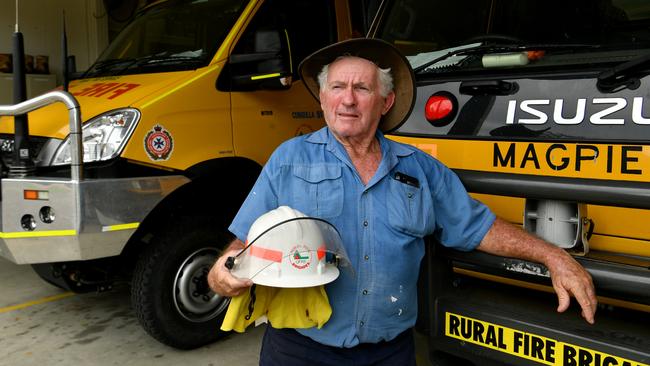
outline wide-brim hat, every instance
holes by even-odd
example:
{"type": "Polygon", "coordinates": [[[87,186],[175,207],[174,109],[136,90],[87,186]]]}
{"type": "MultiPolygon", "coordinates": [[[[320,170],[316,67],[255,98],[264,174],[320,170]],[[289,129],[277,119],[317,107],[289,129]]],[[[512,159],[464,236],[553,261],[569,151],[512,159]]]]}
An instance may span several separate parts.
{"type": "Polygon", "coordinates": [[[381,68],[390,68],[393,78],[395,97],[395,102],[391,109],[383,117],[379,124],[379,129],[384,132],[390,132],[402,125],[412,110],[415,100],[416,91],[413,71],[407,59],[398,49],[388,42],[379,39],[365,38],[356,38],[339,42],[325,47],[306,57],[300,64],[298,70],[303,81],[310,93],[320,102],[318,76],[324,65],[330,64],[339,56],[348,55],[363,58],[373,62],[381,68]]]}

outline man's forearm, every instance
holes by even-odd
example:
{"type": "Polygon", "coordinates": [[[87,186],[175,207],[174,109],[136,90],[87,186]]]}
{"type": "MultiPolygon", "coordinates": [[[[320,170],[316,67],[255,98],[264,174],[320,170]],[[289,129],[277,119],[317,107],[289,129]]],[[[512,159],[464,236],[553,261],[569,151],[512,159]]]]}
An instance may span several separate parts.
{"type": "Polygon", "coordinates": [[[593,324],[598,301],[595,294],[595,289],[590,275],[568,252],[529,233],[518,227],[497,218],[492,226],[478,247],[479,250],[492,254],[532,261],[544,264],[549,270],[553,286],[559,301],[558,312],[565,311],[569,306],[571,294],[576,298],[582,309],[582,315],[588,322],[593,324]]]}
{"type": "Polygon", "coordinates": [[[565,254],[563,250],[526,231],[499,218],[497,218],[477,249],[492,254],[532,261],[548,265],[556,256],[565,254]]]}

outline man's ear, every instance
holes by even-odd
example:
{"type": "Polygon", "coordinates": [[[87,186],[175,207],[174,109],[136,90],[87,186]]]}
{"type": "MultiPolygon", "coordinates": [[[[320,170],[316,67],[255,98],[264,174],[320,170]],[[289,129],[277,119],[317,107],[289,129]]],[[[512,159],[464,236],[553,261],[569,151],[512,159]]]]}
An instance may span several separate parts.
{"type": "Polygon", "coordinates": [[[323,103],[324,97],[323,99],[324,93],[322,90],[319,90],[319,99],[318,97],[319,104],[321,107],[322,110],[323,108],[323,103]]]}
{"type": "Polygon", "coordinates": [[[385,115],[390,109],[393,105],[395,100],[395,93],[392,91],[385,97],[384,104],[382,111],[382,115],[385,115]]]}
{"type": "Polygon", "coordinates": [[[325,106],[323,104],[323,100],[322,96],[320,96],[319,101],[320,108],[323,112],[325,110],[325,106]]]}

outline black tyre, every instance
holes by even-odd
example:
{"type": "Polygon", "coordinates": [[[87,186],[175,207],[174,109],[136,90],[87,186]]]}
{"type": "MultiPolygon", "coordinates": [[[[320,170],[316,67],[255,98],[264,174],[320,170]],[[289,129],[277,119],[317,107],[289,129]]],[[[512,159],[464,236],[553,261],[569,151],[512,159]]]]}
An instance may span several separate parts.
{"type": "Polygon", "coordinates": [[[166,229],[155,237],[141,255],[134,269],[131,292],[132,305],[141,325],[153,337],[164,344],[181,349],[192,349],[213,342],[226,334],[220,330],[230,299],[216,294],[211,291],[207,283],[207,273],[231,238],[225,229],[216,230],[214,225],[201,220],[185,220],[173,224],[174,229],[166,229]]]}
{"type": "Polygon", "coordinates": [[[60,275],[54,276],[55,270],[52,263],[40,263],[38,264],[32,264],[31,266],[35,273],[44,281],[48,283],[53,286],[66,290],[70,290],[70,286],[66,283],[60,275]]]}

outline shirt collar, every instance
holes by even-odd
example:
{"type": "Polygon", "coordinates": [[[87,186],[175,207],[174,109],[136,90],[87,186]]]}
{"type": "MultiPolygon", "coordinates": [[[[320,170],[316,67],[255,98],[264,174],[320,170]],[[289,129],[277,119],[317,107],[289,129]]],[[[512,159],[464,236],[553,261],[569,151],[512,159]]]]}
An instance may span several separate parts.
{"type": "Polygon", "coordinates": [[[384,177],[390,174],[394,167],[399,164],[399,159],[410,155],[415,152],[404,145],[388,139],[378,129],[376,136],[380,143],[382,151],[382,160],[374,177],[369,183],[369,186],[373,185],[384,177]]]}
{"type": "MultiPolygon", "coordinates": [[[[382,153],[382,160],[375,175],[368,184],[368,188],[373,185],[387,175],[399,162],[399,158],[408,156],[414,153],[414,151],[402,144],[390,140],[385,137],[381,131],[377,130],[376,135],[381,147],[382,153]]],[[[326,126],[308,136],[306,142],[317,144],[324,144],[326,149],[334,154],[341,161],[347,165],[352,169],[354,169],[345,150],[342,145],[333,135],[326,126]]]]}
{"type": "Polygon", "coordinates": [[[306,141],[311,143],[318,144],[329,144],[330,135],[328,127],[324,127],[314,132],[307,136],[306,141]]]}
{"type": "MultiPolygon", "coordinates": [[[[318,144],[326,144],[329,151],[333,151],[336,147],[341,146],[339,142],[330,132],[329,127],[324,127],[319,130],[311,134],[307,138],[307,142],[318,144]]],[[[396,143],[391,144],[381,131],[377,130],[376,135],[384,154],[391,152],[398,157],[404,157],[413,154],[413,150],[408,148],[402,144],[396,143]]]]}

